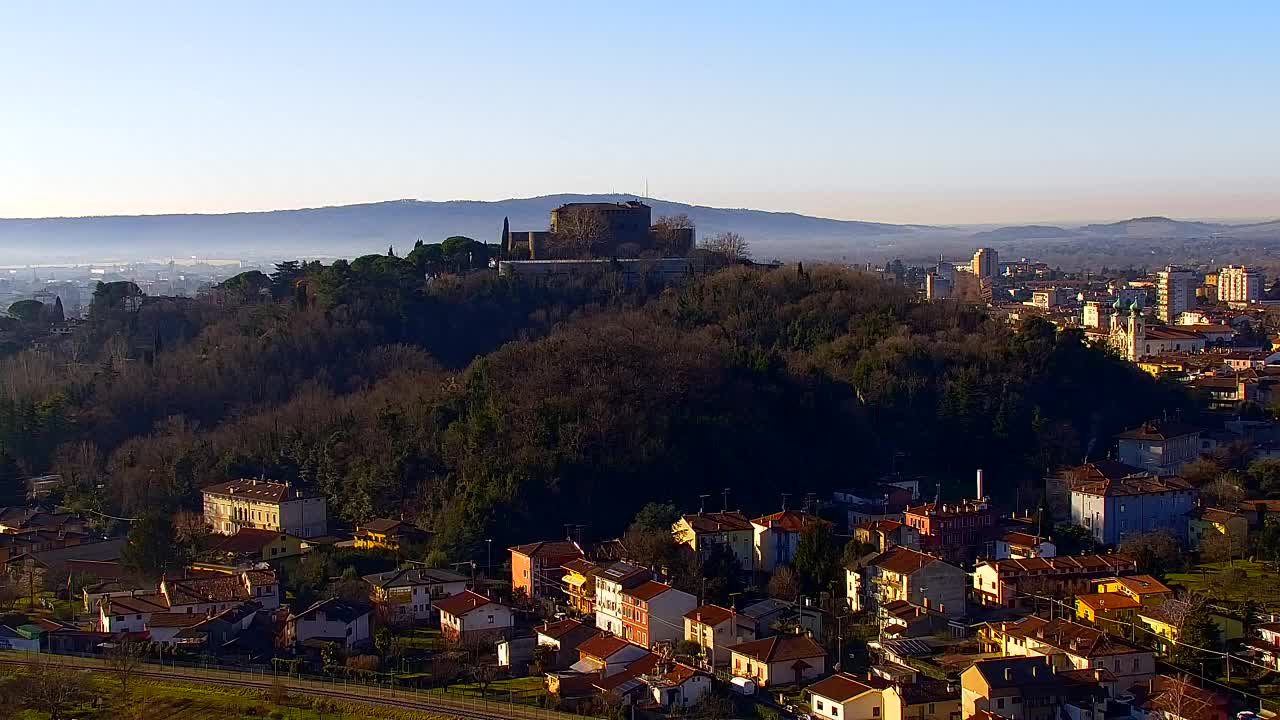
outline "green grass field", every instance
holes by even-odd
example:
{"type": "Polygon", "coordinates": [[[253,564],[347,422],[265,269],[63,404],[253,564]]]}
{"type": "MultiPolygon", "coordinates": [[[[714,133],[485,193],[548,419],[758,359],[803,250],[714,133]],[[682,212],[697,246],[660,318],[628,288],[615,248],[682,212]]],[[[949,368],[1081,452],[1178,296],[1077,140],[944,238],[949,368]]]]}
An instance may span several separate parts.
{"type": "Polygon", "coordinates": [[[1260,609],[1272,612],[1280,612],[1280,573],[1265,564],[1246,560],[1237,560],[1232,563],[1211,563],[1199,565],[1187,572],[1170,574],[1165,577],[1170,585],[1199,593],[1224,604],[1238,605],[1250,600],[1258,604],[1260,609]]]}

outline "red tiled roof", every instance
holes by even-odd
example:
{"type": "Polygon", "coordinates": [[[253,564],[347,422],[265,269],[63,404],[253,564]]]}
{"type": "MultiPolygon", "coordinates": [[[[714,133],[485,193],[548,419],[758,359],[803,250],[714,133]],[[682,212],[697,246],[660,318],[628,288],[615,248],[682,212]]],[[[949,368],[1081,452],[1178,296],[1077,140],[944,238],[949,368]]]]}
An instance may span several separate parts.
{"type": "Polygon", "coordinates": [[[577,649],[580,655],[595,658],[601,660],[605,660],[631,644],[617,636],[601,634],[587,640],[580,644],[577,649]]]}
{"type": "Polygon", "coordinates": [[[508,548],[512,552],[532,558],[536,556],[565,561],[575,557],[584,557],[581,549],[576,543],[569,541],[541,541],[508,548]]]}
{"type": "Polygon", "coordinates": [[[806,635],[792,635],[788,634],[739,644],[729,647],[730,651],[764,662],[777,662],[813,658],[825,658],[825,651],[806,635]]]}
{"type": "Polygon", "coordinates": [[[875,689],[852,676],[841,673],[829,677],[806,688],[808,692],[824,697],[839,703],[843,703],[875,689]]]}
{"type": "Polygon", "coordinates": [[[691,514],[683,516],[684,521],[689,524],[695,533],[705,533],[739,531],[752,531],[752,523],[740,511],[721,512],[691,514]]]}
{"type": "Polygon", "coordinates": [[[1191,489],[1191,485],[1181,477],[1173,476],[1158,476],[1147,473],[1128,475],[1122,478],[1097,481],[1086,481],[1073,484],[1072,491],[1099,496],[1124,496],[1143,495],[1187,491],[1191,489]]]}
{"type": "Polygon", "coordinates": [[[1129,439],[1149,441],[1162,441],[1199,433],[1200,429],[1194,426],[1179,422],[1151,421],[1117,435],[1117,439],[1129,439]]]}
{"type": "Polygon", "coordinates": [[[242,479],[208,486],[201,490],[205,494],[228,495],[269,502],[279,502],[304,498],[315,497],[314,491],[285,483],[280,483],[263,480],[242,479]]]}
{"type": "Polygon", "coordinates": [[[645,602],[649,601],[653,598],[672,589],[670,585],[665,584],[650,580],[632,589],[624,591],[624,595],[632,597],[645,602]]]}
{"type": "Polygon", "coordinates": [[[752,521],[754,524],[790,532],[801,532],[806,527],[815,523],[825,523],[828,522],[816,516],[789,510],[788,510],[757,518],[752,521]]]}
{"type": "Polygon", "coordinates": [[[683,616],[687,619],[713,627],[731,619],[735,616],[734,611],[712,604],[707,604],[688,612],[683,616]]]}
{"type": "Polygon", "coordinates": [[[1010,532],[1005,534],[1002,538],[1006,543],[1022,547],[1032,547],[1044,541],[1046,538],[1036,536],[1031,534],[1019,532],[1010,532]]]}
{"type": "Polygon", "coordinates": [[[1096,593],[1094,594],[1081,594],[1076,596],[1077,601],[1094,610],[1111,610],[1130,609],[1141,607],[1141,603],[1128,595],[1120,593],[1096,593]]]}
{"type": "Polygon", "coordinates": [[[1160,594],[1173,592],[1170,588],[1151,575],[1134,575],[1113,578],[1109,578],[1104,582],[1116,582],[1135,594],[1160,594]]]}
{"type": "Polygon", "coordinates": [[[270,543],[278,540],[287,534],[282,532],[252,528],[241,528],[234,534],[230,536],[212,548],[212,552],[234,554],[260,553],[264,547],[270,543]]]}
{"type": "Polygon", "coordinates": [[[870,564],[898,574],[910,574],[934,562],[940,562],[939,558],[901,546],[897,546],[883,553],[871,560],[870,564]]]}
{"type": "Polygon", "coordinates": [[[557,639],[574,630],[585,625],[583,621],[572,618],[567,618],[554,622],[545,623],[541,626],[536,628],[537,632],[550,638],[557,639]]]}
{"type": "Polygon", "coordinates": [[[459,593],[449,597],[434,601],[432,605],[442,612],[455,617],[461,616],[477,608],[494,602],[485,596],[469,590],[465,590],[459,593]]]}
{"type": "Polygon", "coordinates": [[[858,524],[855,527],[859,529],[875,531],[883,533],[888,533],[907,526],[903,523],[892,520],[875,520],[858,524]]]}

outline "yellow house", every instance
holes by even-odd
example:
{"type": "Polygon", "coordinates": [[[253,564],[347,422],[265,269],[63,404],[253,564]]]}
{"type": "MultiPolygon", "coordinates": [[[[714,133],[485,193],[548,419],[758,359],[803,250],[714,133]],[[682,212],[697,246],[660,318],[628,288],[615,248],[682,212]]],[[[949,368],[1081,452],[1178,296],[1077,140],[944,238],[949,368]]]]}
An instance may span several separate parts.
{"type": "Polygon", "coordinates": [[[676,543],[686,545],[703,558],[716,546],[724,547],[732,552],[741,570],[745,572],[753,571],[754,564],[754,552],[755,532],[750,520],[740,512],[715,512],[685,515],[672,526],[672,535],[676,543]]]}
{"type": "Polygon", "coordinates": [[[563,590],[569,605],[576,613],[583,615],[593,614],[596,608],[595,603],[595,576],[603,569],[601,565],[583,558],[577,558],[564,563],[561,567],[564,571],[561,581],[563,590]]]}
{"type": "Polygon", "coordinates": [[[365,550],[383,549],[398,551],[407,543],[429,541],[432,534],[402,520],[387,518],[379,518],[357,527],[353,540],[353,548],[365,550]]]}
{"type": "Polygon", "coordinates": [[[961,720],[962,708],[961,695],[958,689],[948,689],[947,683],[935,682],[918,682],[899,685],[891,685],[884,690],[884,720],[961,720]]]}
{"type": "Polygon", "coordinates": [[[1143,606],[1139,601],[1125,594],[1115,592],[1076,595],[1076,617],[1108,631],[1120,631],[1133,622],[1136,611],[1143,606]]]}
{"type": "Polygon", "coordinates": [[[1094,585],[1095,593],[1118,593],[1126,595],[1138,601],[1143,607],[1147,607],[1160,604],[1173,596],[1173,590],[1151,575],[1134,575],[1130,576],[1108,578],[1097,581],[1094,585]]]}
{"type": "Polygon", "coordinates": [[[227,538],[209,551],[215,557],[264,562],[300,555],[309,549],[309,545],[302,539],[293,535],[277,531],[249,528],[240,528],[236,533],[227,538]]]}
{"type": "Polygon", "coordinates": [[[1191,550],[1198,552],[1201,548],[1205,537],[1214,533],[1231,538],[1235,548],[1243,553],[1246,546],[1248,533],[1248,520],[1241,514],[1216,508],[1197,508],[1188,514],[1188,535],[1191,550]]]}

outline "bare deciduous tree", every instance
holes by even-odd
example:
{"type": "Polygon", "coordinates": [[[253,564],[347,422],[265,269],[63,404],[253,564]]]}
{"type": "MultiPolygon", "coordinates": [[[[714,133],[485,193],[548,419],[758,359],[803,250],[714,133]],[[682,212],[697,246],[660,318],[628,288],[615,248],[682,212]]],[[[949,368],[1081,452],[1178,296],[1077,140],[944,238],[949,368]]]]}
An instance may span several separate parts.
{"type": "Polygon", "coordinates": [[[78,706],[91,700],[94,695],[89,673],[43,658],[31,666],[19,682],[19,696],[28,707],[41,710],[48,714],[51,720],[63,720],[78,706]]]}
{"type": "Polygon", "coordinates": [[[558,257],[577,258],[590,256],[593,246],[605,240],[608,234],[608,223],[603,213],[591,207],[570,207],[557,211],[551,252],[558,257]]]}
{"type": "Polygon", "coordinates": [[[654,221],[651,227],[656,245],[654,249],[661,256],[685,255],[691,248],[682,246],[686,238],[695,225],[685,212],[673,215],[661,216],[654,221]]]}
{"type": "Polygon", "coordinates": [[[750,243],[745,237],[738,233],[731,231],[726,231],[707,238],[702,244],[702,248],[731,260],[745,259],[751,257],[750,243]]]}
{"type": "Polygon", "coordinates": [[[135,699],[133,682],[143,666],[146,648],[143,644],[127,640],[121,640],[105,654],[107,666],[119,685],[117,693],[117,701],[122,708],[133,709],[135,699]]]}

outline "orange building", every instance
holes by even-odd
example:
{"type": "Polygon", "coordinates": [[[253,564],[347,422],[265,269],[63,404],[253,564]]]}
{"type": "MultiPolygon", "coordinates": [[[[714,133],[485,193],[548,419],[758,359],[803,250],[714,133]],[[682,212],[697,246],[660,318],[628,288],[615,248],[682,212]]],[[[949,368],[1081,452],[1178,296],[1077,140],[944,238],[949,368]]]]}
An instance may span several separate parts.
{"type": "Polygon", "coordinates": [[[569,541],[544,541],[510,547],[513,590],[523,590],[530,599],[538,599],[551,596],[559,592],[562,578],[565,572],[562,566],[571,560],[583,558],[584,554],[576,542],[569,541]]]}

